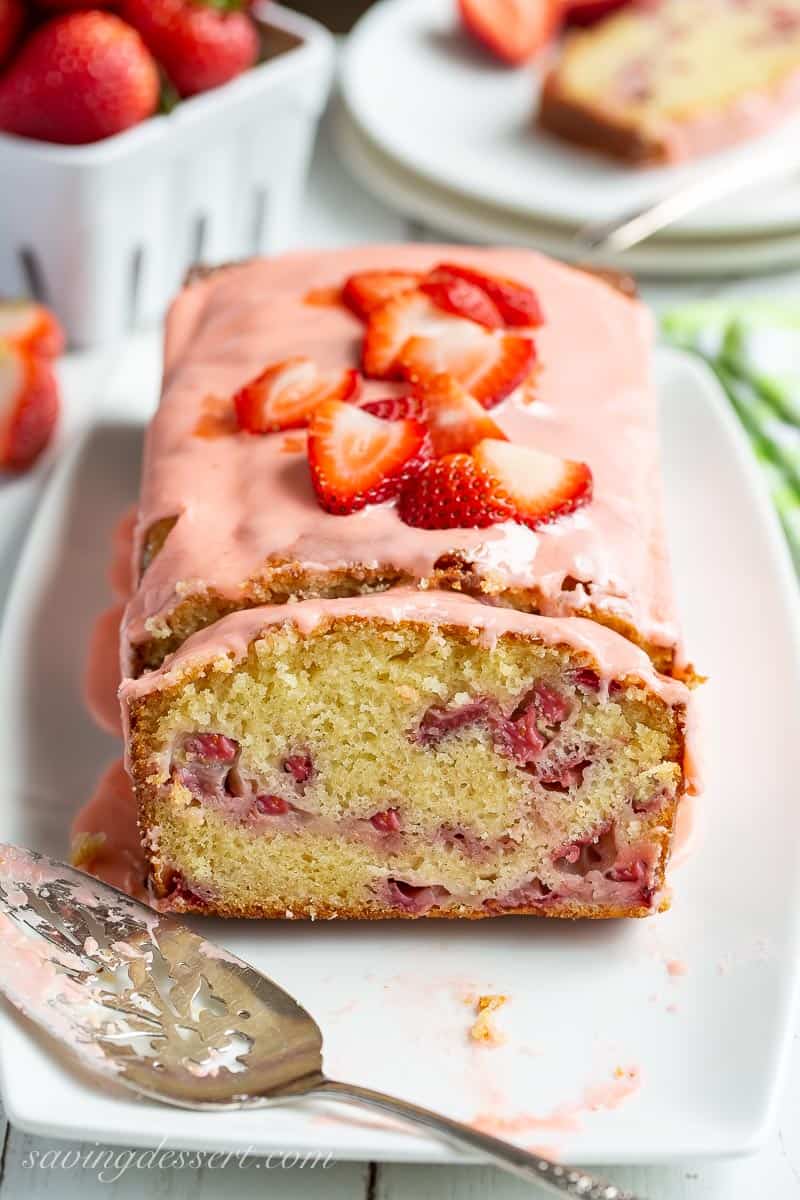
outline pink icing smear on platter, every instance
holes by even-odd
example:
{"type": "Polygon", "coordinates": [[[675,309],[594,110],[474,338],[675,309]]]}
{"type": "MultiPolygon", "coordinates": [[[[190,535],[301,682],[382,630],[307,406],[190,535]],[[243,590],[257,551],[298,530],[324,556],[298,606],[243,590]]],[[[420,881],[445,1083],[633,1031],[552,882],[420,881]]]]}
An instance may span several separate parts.
{"type": "Polygon", "coordinates": [[[638,1091],[641,1085],[641,1074],[638,1066],[616,1067],[610,1079],[589,1085],[585,1089],[579,1101],[559,1105],[550,1114],[542,1115],[523,1113],[508,1117],[499,1116],[494,1113],[480,1113],[470,1122],[475,1128],[495,1136],[518,1139],[521,1135],[541,1132],[564,1135],[580,1132],[583,1124],[582,1118],[589,1113],[616,1109],[638,1091]]]}
{"type": "Polygon", "coordinates": [[[89,712],[100,728],[113,735],[121,736],[122,730],[118,692],[121,681],[119,654],[120,628],[125,605],[117,603],[97,617],[90,639],[83,685],[84,701],[89,712]]]}
{"type": "MultiPolygon", "coordinates": [[[[428,578],[441,556],[457,550],[474,563],[477,572],[512,587],[536,586],[547,615],[568,615],[590,605],[631,622],[654,644],[679,645],[665,551],[655,399],[650,377],[652,326],[645,309],[597,280],[530,251],[486,250],[447,246],[386,246],[313,254],[293,254],[227,269],[186,289],[172,308],[167,329],[164,394],[147,439],[136,553],[139,558],[147,531],[160,519],[179,518],[131,601],[126,618],[126,636],[135,643],[184,596],[207,587],[235,600],[267,560],[295,562],[318,571],[390,565],[417,579],[428,578]],[[485,529],[427,530],[405,526],[392,503],[375,505],[345,517],[328,514],[315,501],[305,457],[284,454],[282,435],[203,438],[192,435],[209,396],[228,397],[267,365],[295,354],[312,355],[322,369],[357,365],[364,326],[346,308],[304,304],[308,292],[340,286],[351,272],[373,269],[427,270],[448,258],[493,274],[517,278],[537,290],[545,313],[545,324],[535,332],[539,362],[532,403],[521,391],[491,411],[493,419],[513,441],[591,464],[595,482],[593,503],[537,532],[509,521],[485,529]]],[[[366,380],[364,401],[402,390],[402,385],[366,380]]]]}
{"type": "Polygon", "coordinates": [[[108,767],[101,777],[91,798],[79,811],[73,822],[71,832],[73,846],[83,843],[87,846],[86,857],[80,866],[102,881],[118,888],[144,903],[151,903],[146,888],[147,868],[138,830],[136,804],[131,784],[123,763],[120,759],[108,767]],[[87,843],[87,837],[94,840],[87,843]]]}

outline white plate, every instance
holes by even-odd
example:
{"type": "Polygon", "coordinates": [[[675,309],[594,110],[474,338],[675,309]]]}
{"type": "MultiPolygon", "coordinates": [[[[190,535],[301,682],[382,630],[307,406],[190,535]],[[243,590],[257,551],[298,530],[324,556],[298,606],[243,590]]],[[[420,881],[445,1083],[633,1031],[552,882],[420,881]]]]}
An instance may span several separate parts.
{"type": "MultiPolygon", "coordinates": [[[[795,716],[800,680],[800,649],[791,568],[755,467],[725,400],[706,371],[673,351],[656,358],[662,399],[670,525],[676,574],[690,645],[712,681],[702,693],[708,752],[708,791],[703,803],[704,843],[674,877],[675,905],[668,915],[641,922],[563,924],[521,919],[474,923],[262,923],[198,921],[209,934],[271,974],[318,1017],[325,1033],[329,1073],[389,1090],[469,1120],[486,1111],[510,1120],[574,1105],[590,1087],[609,1083],[617,1065],[641,1070],[641,1089],[612,1111],[581,1111],[577,1129],[564,1133],[564,1119],[535,1130],[520,1122],[522,1142],[554,1147],[565,1158],[602,1163],[681,1161],[751,1151],[763,1141],[773,1118],[795,999],[800,943],[800,810],[796,798],[800,753],[795,716]],[[468,1044],[465,991],[507,992],[507,1045],[488,1049],[468,1044]],[[688,975],[672,979],[665,964],[673,958],[686,961],[688,975]]],[[[91,621],[107,600],[104,578],[109,527],[136,492],[141,432],[128,418],[97,426],[61,463],[34,524],[15,582],[0,647],[0,755],[5,775],[0,802],[0,836],[64,855],[70,816],[115,748],[82,713],[79,683],[91,621]]],[[[19,1021],[6,1016],[2,1032],[2,1083],[9,1119],[28,1131],[89,1140],[262,1152],[331,1150],[340,1159],[453,1161],[450,1151],[345,1111],[297,1106],[250,1114],[189,1114],[110,1094],[74,1077],[19,1021]]]]}
{"type": "MultiPolygon", "coordinates": [[[[334,112],[333,129],[339,154],[361,184],[390,207],[448,235],[483,243],[531,246],[568,261],[587,262],[592,256],[561,225],[543,222],[466,197],[428,181],[385,154],[358,126],[344,105],[339,104],[334,112]]],[[[654,278],[706,279],[785,270],[800,262],[800,230],[794,233],[745,238],[716,238],[705,241],[656,237],[622,254],[603,256],[603,264],[654,278]]]]}
{"type": "Polygon", "coordinates": [[[492,61],[458,29],[455,0],[384,0],[363,17],[348,41],[341,81],[348,106],[362,128],[388,153],[412,170],[442,186],[523,215],[574,226],[593,220],[608,220],[661,196],[681,182],[709,173],[714,164],[747,159],[756,180],[760,162],[777,155],[786,162],[786,182],[758,188],[687,218],[679,227],[686,232],[748,233],[800,228],[800,176],[800,136],[800,117],[793,118],[767,135],[693,164],[667,168],[634,169],[579,150],[539,132],[534,122],[538,82],[535,68],[510,69],[492,61]]]}

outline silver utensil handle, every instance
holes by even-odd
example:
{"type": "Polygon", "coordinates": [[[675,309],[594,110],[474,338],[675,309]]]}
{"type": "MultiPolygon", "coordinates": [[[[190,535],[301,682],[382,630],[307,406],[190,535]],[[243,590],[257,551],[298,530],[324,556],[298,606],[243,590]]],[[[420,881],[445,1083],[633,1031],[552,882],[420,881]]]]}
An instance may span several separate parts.
{"type": "Polygon", "coordinates": [[[613,219],[584,226],[576,235],[577,243],[599,253],[621,253],[632,248],[685,217],[712,203],[720,201],[756,184],[788,178],[799,165],[793,160],[788,161],[783,146],[761,153],[754,162],[751,156],[734,158],[733,162],[712,168],[649,204],[613,219]]]}
{"type": "Polygon", "coordinates": [[[499,1167],[531,1183],[539,1184],[542,1188],[560,1196],[579,1197],[583,1200],[638,1200],[633,1194],[589,1175],[580,1169],[554,1163],[511,1144],[414,1104],[370,1089],[326,1079],[311,1094],[377,1109],[421,1126],[450,1141],[475,1151],[499,1167]]]}

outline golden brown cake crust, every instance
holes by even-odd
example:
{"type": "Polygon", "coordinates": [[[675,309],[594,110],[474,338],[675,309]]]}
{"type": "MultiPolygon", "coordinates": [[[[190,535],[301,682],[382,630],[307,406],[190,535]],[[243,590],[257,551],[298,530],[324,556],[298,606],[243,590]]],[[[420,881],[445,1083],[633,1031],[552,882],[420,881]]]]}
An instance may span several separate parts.
{"type": "Polygon", "coordinates": [[[551,71],[544,82],[537,120],[541,128],[563,139],[634,165],[655,165],[669,161],[666,146],[658,139],[645,137],[641,130],[621,121],[617,122],[578,102],[562,90],[557,71],[551,71]]]}
{"type": "MultiPolygon", "coordinates": [[[[155,636],[131,647],[130,672],[135,676],[157,667],[192,634],[236,610],[286,603],[308,598],[332,598],[358,595],[416,583],[413,578],[400,572],[390,564],[382,564],[374,568],[358,567],[314,573],[294,562],[275,561],[265,565],[263,572],[249,580],[235,601],[211,589],[194,593],[174,606],[169,615],[166,636],[155,636]]],[[[438,564],[423,586],[460,592],[480,598],[491,597],[502,602],[503,606],[533,614],[542,614],[545,607],[541,593],[536,588],[510,589],[494,584],[457,554],[450,554],[438,564]]],[[[678,668],[674,648],[649,642],[634,625],[615,614],[589,606],[575,611],[574,616],[589,618],[612,629],[643,649],[659,672],[691,683],[693,675],[692,667],[678,668]]],[[[162,521],[148,531],[144,545],[143,566],[152,561],[163,545],[174,522],[162,521]]]]}

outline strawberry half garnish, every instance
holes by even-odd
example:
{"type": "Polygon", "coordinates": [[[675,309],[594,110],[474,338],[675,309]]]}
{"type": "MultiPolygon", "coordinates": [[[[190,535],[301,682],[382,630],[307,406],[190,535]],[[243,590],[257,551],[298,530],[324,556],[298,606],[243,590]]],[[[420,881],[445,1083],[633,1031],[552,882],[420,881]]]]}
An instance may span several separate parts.
{"type": "Polygon", "coordinates": [[[467,454],[458,453],[449,455],[431,462],[403,488],[398,503],[398,514],[406,524],[426,529],[483,528],[502,522],[514,519],[514,507],[497,482],[467,454]]]}
{"type": "Polygon", "coordinates": [[[472,451],[475,461],[497,484],[513,505],[515,519],[533,529],[573,511],[591,500],[593,483],[591,470],[586,464],[563,459],[532,448],[514,445],[506,441],[486,440],[479,443],[472,451]]]}
{"type": "Polygon", "coordinates": [[[489,333],[474,323],[454,320],[452,326],[441,332],[438,337],[422,336],[413,337],[405,343],[398,359],[398,367],[403,376],[422,392],[438,374],[449,374],[486,408],[492,408],[508,396],[527,378],[536,363],[536,350],[532,340],[518,335],[489,333]]]}
{"type": "Polygon", "coordinates": [[[383,420],[350,404],[329,400],[317,406],[309,422],[308,455],[313,485],[321,506],[332,514],[345,515],[395,497],[407,481],[420,470],[430,456],[430,444],[426,428],[422,423],[411,419],[392,421],[383,420]]]}
{"type": "Polygon", "coordinates": [[[243,387],[233,398],[239,428],[255,434],[262,434],[304,426],[316,406],[326,400],[347,400],[356,397],[360,386],[360,373],[352,369],[321,370],[312,360],[303,356],[296,356],[269,366],[258,376],[243,387]]]}
{"type": "Polygon", "coordinates": [[[526,62],[544,46],[554,33],[561,15],[561,0],[459,0],[459,8],[465,28],[496,56],[513,66],[526,62]]]}
{"type": "Polygon", "coordinates": [[[20,470],[31,465],[49,441],[57,422],[59,407],[58,385],[48,360],[14,346],[0,342],[0,466],[20,470]]]}
{"type": "Polygon", "coordinates": [[[360,405],[360,409],[384,420],[392,421],[406,419],[412,419],[424,422],[426,415],[426,406],[424,398],[420,395],[402,395],[394,397],[388,397],[367,402],[360,405]]]}
{"type": "Polygon", "coordinates": [[[504,321],[498,308],[483,289],[470,281],[451,272],[447,267],[435,269],[420,285],[420,289],[442,310],[475,322],[489,329],[498,329],[503,327],[504,321]]]}
{"type": "Polygon", "coordinates": [[[54,358],[63,351],[65,343],[64,333],[54,315],[44,306],[34,302],[25,300],[15,301],[5,300],[0,302],[0,338],[6,343],[44,358],[54,358]]]}
{"type": "Polygon", "coordinates": [[[373,311],[368,320],[364,338],[362,361],[363,371],[368,377],[386,379],[403,378],[399,363],[400,356],[408,340],[418,336],[436,339],[455,330],[484,332],[471,322],[444,312],[425,294],[417,289],[395,297],[373,311]]]}
{"type": "Polygon", "coordinates": [[[434,454],[439,457],[460,452],[468,452],[480,441],[488,438],[505,440],[505,435],[480,404],[449,374],[436,376],[423,391],[427,423],[431,438],[434,454]]]}
{"type": "Polygon", "coordinates": [[[629,4],[632,0],[566,0],[564,15],[567,24],[585,26],[595,23],[616,10],[629,4]]]}
{"type": "Polygon", "coordinates": [[[423,278],[422,274],[395,270],[387,271],[367,271],[354,274],[347,279],[342,290],[342,299],[355,314],[366,320],[372,312],[394,297],[417,288],[423,278]]]}
{"type": "Polygon", "coordinates": [[[497,309],[504,324],[513,327],[539,327],[545,320],[536,292],[528,286],[512,279],[492,276],[462,265],[450,263],[445,263],[438,266],[432,276],[448,276],[461,279],[482,291],[497,309]]]}

